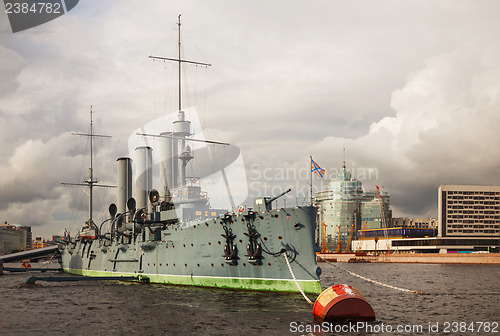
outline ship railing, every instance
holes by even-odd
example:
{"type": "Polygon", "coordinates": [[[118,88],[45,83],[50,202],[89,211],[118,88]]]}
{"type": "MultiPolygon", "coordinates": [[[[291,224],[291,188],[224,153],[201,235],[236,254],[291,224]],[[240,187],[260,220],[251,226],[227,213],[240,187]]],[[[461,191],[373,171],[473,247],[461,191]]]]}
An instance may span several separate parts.
{"type": "Polygon", "coordinates": [[[200,187],[200,178],[198,177],[186,177],[186,181],[185,181],[187,186],[196,187],[200,187]]]}

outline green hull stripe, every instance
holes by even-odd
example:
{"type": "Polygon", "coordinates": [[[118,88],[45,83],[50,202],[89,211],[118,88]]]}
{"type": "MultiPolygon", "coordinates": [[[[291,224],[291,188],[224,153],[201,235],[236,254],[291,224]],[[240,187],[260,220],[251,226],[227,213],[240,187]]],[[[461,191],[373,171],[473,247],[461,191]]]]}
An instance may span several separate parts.
{"type": "MultiPolygon", "coordinates": [[[[138,276],[141,281],[147,281],[153,283],[159,283],[179,285],[186,285],[204,287],[211,287],[231,289],[267,291],[284,292],[291,292],[298,293],[299,291],[293,280],[279,279],[238,278],[201,276],[188,276],[160,274],[142,274],[121,272],[99,271],[63,268],[64,272],[74,274],[88,276],[115,276],[119,275],[126,276],[138,276]]],[[[319,280],[297,280],[300,286],[305,293],[318,294],[322,292],[321,286],[319,280]]]]}

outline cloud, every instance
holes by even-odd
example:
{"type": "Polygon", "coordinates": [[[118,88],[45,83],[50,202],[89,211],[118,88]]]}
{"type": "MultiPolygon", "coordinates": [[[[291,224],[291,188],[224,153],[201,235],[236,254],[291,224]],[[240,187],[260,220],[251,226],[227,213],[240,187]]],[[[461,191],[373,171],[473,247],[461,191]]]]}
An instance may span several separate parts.
{"type": "Polygon", "coordinates": [[[7,165],[0,167],[3,178],[0,182],[0,187],[3,191],[0,199],[3,209],[8,202],[31,202],[31,201],[44,198],[53,199],[58,197],[60,192],[56,187],[55,182],[65,175],[66,169],[76,166],[71,162],[74,158],[67,155],[68,151],[72,150],[74,143],[73,141],[68,141],[69,134],[63,134],[46,142],[39,140],[29,140],[16,148],[13,155],[9,159],[7,165]]]}
{"type": "MultiPolygon", "coordinates": [[[[418,214],[435,212],[436,187],[440,183],[488,183],[498,176],[495,147],[487,145],[497,140],[493,125],[498,121],[495,111],[498,99],[497,37],[500,3],[493,1],[475,2],[383,1],[369,3],[314,0],[308,3],[279,1],[263,6],[255,2],[215,2],[155,1],[140,7],[133,1],[121,1],[120,6],[82,1],[67,15],[22,33],[12,34],[5,14],[0,12],[0,144],[0,187],[1,215],[21,224],[28,224],[23,212],[30,211],[30,221],[50,234],[52,225],[62,225],[71,208],[86,208],[85,194],[79,189],[61,188],[60,181],[78,181],[86,177],[88,165],[82,143],[69,135],[70,131],[85,132],[90,104],[94,105],[96,133],[113,135],[106,149],[97,152],[96,176],[110,184],[115,178],[114,158],[127,154],[126,140],[130,132],[146,121],[175,110],[177,104],[176,65],[149,61],[148,54],[175,57],[177,44],[176,18],[183,13],[183,51],[186,58],[214,64],[209,70],[186,66],[187,79],[182,92],[191,93],[184,106],[194,105],[200,112],[203,126],[212,128],[220,141],[228,141],[242,149],[250,180],[270,167],[276,175],[264,185],[252,180],[254,193],[275,194],[270,188],[276,184],[283,190],[290,186],[306,193],[308,176],[282,178],[277,170],[307,172],[309,155],[313,154],[319,163],[330,171],[342,165],[342,146],[347,145],[347,166],[378,168],[378,180],[365,181],[366,188],[382,183],[391,194],[396,213],[418,214]]],[[[106,208],[113,192],[107,191],[102,194],[106,208]]],[[[105,217],[104,210],[95,216],[105,217]]]]}
{"type": "Polygon", "coordinates": [[[500,48],[491,45],[479,50],[459,50],[438,55],[429,59],[424,67],[411,75],[404,87],[393,92],[390,105],[396,112],[395,117],[386,117],[370,126],[368,134],[354,139],[329,137],[313,147],[325,157],[333,149],[341,148],[342,144],[347,145],[349,161],[359,167],[378,167],[380,181],[369,181],[367,185],[382,184],[391,195],[395,210],[394,215],[410,215],[414,216],[437,215],[437,187],[441,184],[477,184],[496,185],[500,176],[500,150],[497,145],[500,140],[500,134],[496,128],[500,123],[500,84],[496,79],[500,77],[500,48]]]}
{"type": "Polygon", "coordinates": [[[0,95],[8,94],[9,93],[15,91],[17,87],[16,83],[16,79],[21,69],[25,63],[23,58],[19,54],[12,50],[0,45],[0,58],[2,61],[0,65],[0,78],[2,79],[0,82],[0,95]]]}

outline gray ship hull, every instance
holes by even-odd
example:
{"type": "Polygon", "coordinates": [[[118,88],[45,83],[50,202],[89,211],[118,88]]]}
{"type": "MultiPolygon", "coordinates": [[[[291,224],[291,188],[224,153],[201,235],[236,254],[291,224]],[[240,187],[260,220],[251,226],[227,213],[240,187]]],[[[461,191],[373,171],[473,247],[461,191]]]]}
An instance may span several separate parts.
{"type": "Polygon", "coordinates": [[[256,212],[247,210],[237,214],[227,215],[201,222],[193,226],[185,227],[175,224],[158,227],[155,232],[145,227],[142,232],[112,240],[102,238],[78,240],[61,247],[62,263],[63,270],[68,273],[89,276],[129,275],[137,276],[140,281],[179,285],[187,285],[249,290],[288,292],[299,292],[298,285],[305,293],[321,293],[319,278],[321,270],[316,264],[315,245],[314,240],[316,209],[312,207],[297,207],[256,212]],[[251,243],[259,250],[248,248],[251,243]],[[288,265],[283,253],[287,254],[289,261],[288,265]]]}

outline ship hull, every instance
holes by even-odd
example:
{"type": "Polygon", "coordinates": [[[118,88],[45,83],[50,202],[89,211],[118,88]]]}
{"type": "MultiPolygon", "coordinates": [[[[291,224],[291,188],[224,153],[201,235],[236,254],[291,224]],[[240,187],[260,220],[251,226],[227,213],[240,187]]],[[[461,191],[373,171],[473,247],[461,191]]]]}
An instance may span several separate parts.
{"type": "Polygon", "coordinates": [[[134,239],[122,238],[111,243],[103,239],[85,240],[77,241],[66,246],[61,250],[63,270],[68,273],[89,276],[137,276],[140,281],[179,285],[186,285],[246,290],[289,292],[299,292],[297,285],[306,293],[321,293],[319,278],[321,270],[316,263],[314,238],[316,209],[312,207],[297,207],[261,212],[246,211],[224,218],[216,218],[202,222],[197,225],[183,228],[178,225],[168,225],[153,237],[147,228],[134,239]],[[250,241],[248,228],[252,227],[261,250],[258,258],[251,258],[247,247],[250,241]],[[228,242],[225,227],[231,231],[230,245],[237,247],[230,260],[224,249],[228,242]],[[282,252],[286,251],[289,261],[289,265],[282,252]]]}

